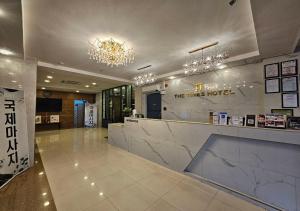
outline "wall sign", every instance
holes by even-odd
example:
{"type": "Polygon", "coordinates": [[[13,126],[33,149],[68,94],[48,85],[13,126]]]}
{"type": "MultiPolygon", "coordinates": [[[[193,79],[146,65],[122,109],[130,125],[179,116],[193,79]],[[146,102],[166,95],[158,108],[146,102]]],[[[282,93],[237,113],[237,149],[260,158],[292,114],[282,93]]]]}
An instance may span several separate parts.
{"type": "Polygon", "coordinates": [[[95,104],[89,104],[88,102],[86,103],[85,104],[85,127],[93,127],[91,128],[97,127],[97,105],[95,104]]]}
{"type": "Polygon", "coordinates": [[[193,92],[189,92],[185,93],[177,94],[174,95],[175,98],[195,97],[201,97],[208,96],[206,97],[215,96],[228,96],[236,94],[231,89],[215,90],[206,90],[205,88],[205,84],[201,83],[199,83],[194,85],[196,86],[194,87],[195,91],[193,92]]]}
{"type": "Polygon", "coordinates": [[[0,187],[7,183],[11,179],[16,175],[29,167],[29,158],[28,139],[27,132],[26,109],[24,99],[24,95],[23,91],[12,90],[0,88],[0,152],[0,187]]]}

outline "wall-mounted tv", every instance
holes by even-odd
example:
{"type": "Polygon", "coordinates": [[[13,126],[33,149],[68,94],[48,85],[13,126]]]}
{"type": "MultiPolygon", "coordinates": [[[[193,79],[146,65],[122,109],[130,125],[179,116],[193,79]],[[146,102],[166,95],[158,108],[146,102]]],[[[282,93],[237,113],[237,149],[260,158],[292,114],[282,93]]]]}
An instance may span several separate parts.
{"type": "Polygon", "coordinates": [[[36,103],[36,112],[61,112],[62,110],[62,99],[46,98],[37,98],[36,103]]]}

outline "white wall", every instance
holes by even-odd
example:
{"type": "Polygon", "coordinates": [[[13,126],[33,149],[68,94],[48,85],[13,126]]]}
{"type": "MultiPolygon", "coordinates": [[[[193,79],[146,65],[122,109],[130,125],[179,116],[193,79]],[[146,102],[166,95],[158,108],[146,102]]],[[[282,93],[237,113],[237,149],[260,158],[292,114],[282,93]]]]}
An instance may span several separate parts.
{"type": "MultiPolygon", "coordinates": [[[[275,94],[265,94],[264,65],[267,64],[289,60],[297,58],[300,62],[300,56],[299,54],[292,57],[286,56],[267,59],[260,63],[245,65],[204,74],[185,77],[167,81],[168,86],[166,89],[166,94],[162,95],[162,118],[168,119],[207,122],[210,111],[223,111],[227,112],[231,115],[242,115],[249,114],[270,113],[272,108],[281,108],[281,93],[275,94]],[[232,88],[230,89],[236,93],[230,96],[216,96],[194,97],[186,97],[183,99],[176,99],[174,95],[183,93],[192,92],[195,84],[200,83],[213,85],[217,85],[219,90],[232,88]],[[166,106],[166,111],[163,110],[166,106]]],[[[142,99],[141,102],[142,105],[138,105],[138,101],[136,98],[136,106],[138,107],[145,108],[146,101],[144,99],[145,93],[135,96],[142,99]]],[[[296,108],[294,111],[294,115],[300,116],[300,109],[296,108]]],[[[141,112],[146,112],[143,108],[141,112]]]]}
{"type": "Polygon", "coordinates": [[[34,163],[34,146],[35,140],[34,142],[35,136],[35,117],[36,95],[36,88],[37,66],[37,62],[34,60],[27,60],[25,61],[21,59],[5,57],[0,55],[0,87],[16,89],[20,90],[24,90],[24,95],[26,107],[27,119],[28,139],[29,145],[30,165],[32,166],[34,163]],[[12,83],[11,80],[16,80],[18,83],[12,83]],[[21,85],[21,87],[18,86],[21,85]]]}

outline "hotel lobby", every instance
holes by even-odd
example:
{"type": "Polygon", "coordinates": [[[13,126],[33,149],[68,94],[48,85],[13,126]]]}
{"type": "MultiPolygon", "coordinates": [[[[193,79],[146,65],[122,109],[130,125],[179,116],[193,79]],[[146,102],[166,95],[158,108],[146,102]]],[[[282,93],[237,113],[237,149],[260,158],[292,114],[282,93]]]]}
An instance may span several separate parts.
{"type": "Polygon", "coordinates": [[[0,0],[0,122],[0,211],[190,211],[300,211],[300,107],[299,103],[300,19],[300,0],[294,0],[191,0],[185,1],[139,0],[92,0],[88,1],[72,0],[0,0]]]}

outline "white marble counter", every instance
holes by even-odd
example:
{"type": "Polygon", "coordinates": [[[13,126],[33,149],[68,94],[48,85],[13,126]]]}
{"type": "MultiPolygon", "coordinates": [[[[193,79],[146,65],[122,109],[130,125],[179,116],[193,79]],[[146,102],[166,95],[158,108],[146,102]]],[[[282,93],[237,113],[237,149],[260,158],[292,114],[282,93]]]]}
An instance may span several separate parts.
{"type": "Polygon", "coordinates": [[[204,123],[169,120],[165,120],[126,118],[124,124],[109,124],[108,131],[108,140],[110,144],[120,147],[128,151],[177,171],[182,172],[186,171],[224,186],[260,200],[266,203],[289,210],[295,211],[300,211],[300,131],[292,130],[244,127],[213,125],[204,123]]]}

